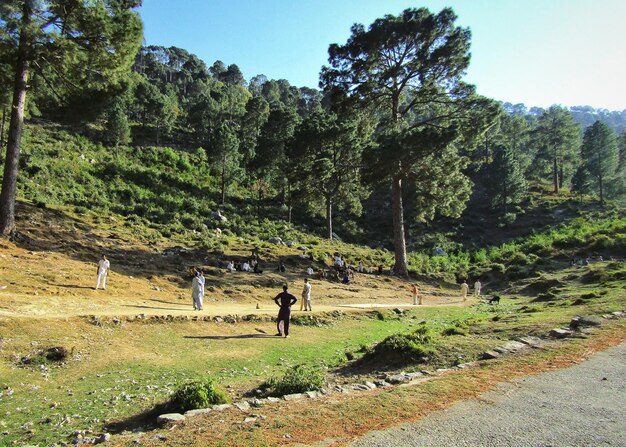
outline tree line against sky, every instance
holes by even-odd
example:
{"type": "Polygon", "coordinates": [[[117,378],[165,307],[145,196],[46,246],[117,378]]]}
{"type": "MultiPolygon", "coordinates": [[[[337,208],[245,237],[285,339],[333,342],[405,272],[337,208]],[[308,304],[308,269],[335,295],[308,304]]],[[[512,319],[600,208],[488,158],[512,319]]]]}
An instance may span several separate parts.
{"type": "MultiPolygon", "coordinates": [[[[625,199],[626,137],[598,120],[584,130],[573,117],[586,111],[555,106],[543,111],[499,103],[476,93],[475,87],[462,79],[470,61],[470,30],[456,25],[456,16],[450,8],[434,13],[420,7],[378,19],[368,26],[354,25],[347,43],[329,46],[329,64],[321,69],[320,89],[300,88],[258,74],[247,82],[238,67],[217,61],[209,67],[194,55],[180,48],[141,47],[142,31],[137,9],[139,1],[99,0],[88,3],[65,0],[11,0],[0,5],[0,79],[2,110],[11,110],[6,127],[7,140],[0,208],[0,231],[7,236],[15,231],[14,210],[22,128],[25,115],[70,123],[78,128],[99,127],[98,137],[111,147],[148,144],[173,146],[181,150],[204,149],[221,204],[246,190],[250,201],[275,200],[285,211],[285,219],[291,221],[294,207],[309,214],[325,216],[327,238],[333,238],[333,216],[339,211],[345,216],[356,216],[368,211],[368,197],[386,195],[395,256],[395,273],[407,272],[406,220],[427,222],[440,217],[459,217],[472,196],[487,204],[489,211],[512,221],[526,196],[529,182],[550,182],[554,194],[566,187],[581,195],[595,194],[602,205],[608,199],[625,199]]],[[[5,113],[0,131],[5,135],[5,113]]]]}

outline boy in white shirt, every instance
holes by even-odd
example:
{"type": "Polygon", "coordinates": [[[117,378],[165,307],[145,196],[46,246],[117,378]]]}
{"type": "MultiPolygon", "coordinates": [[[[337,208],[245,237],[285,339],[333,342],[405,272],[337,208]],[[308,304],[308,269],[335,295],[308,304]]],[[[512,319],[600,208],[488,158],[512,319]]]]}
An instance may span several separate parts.
{"type": "Polygon", "coordinates": [[[101,283],[102,285],[102,289],[106,291],[106,278],[108,273],[110,269],[110,262],[103,253],[101,260],[98,262],[97,273],[97,281],[95,289],[97,291],[101,283]]]}

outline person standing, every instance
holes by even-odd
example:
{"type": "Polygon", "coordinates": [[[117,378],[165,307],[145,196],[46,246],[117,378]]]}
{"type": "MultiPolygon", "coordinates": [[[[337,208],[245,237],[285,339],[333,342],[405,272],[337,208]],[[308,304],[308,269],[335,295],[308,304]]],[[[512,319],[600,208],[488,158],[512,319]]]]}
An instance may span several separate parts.
{"type": "Polygon", "coordinates": [[[477,279],[474,285],[474,296],[479,297],[481,294],[481,282],[477,279]]]}
{"type": "Polygon", "coordinates": [[[311,285],[308,280],[308,278],[304,278],[304,285],[302,293],[302,299],[301,306],[300,310],[302,310],[302,304],[304,304],[304,310],[307,311],[312,311],[311,304],[311,285]]]}
{"type": "Polygon", "coordinates": [[[412,284],[411,291],[412,291],[413,301],[413,305],[422,305],[422,298],[420,294],[419,295],[419,290],[416,284],[412,284]]]}
{"type": "Polygon", "coordinates": [[[201,271],[196,271],[194,277],[192,281],[192,292],[193,306],[194,310],[203,310],[203,304],[204,290],[205,280],[201,271]]]}
{"type": "Polygon", "coordinates": [[[108,273],[110,269],[110,261],[105,257],[107,256],[103,254],[98,264],[97,271],[97,282],[95,288],[96,291],[102,284],[102,289],[106,291],[106,278],[108,273]]]}
{"type": "Polygon", "coordinates": [[[461,291],[463,299],[463,301],[466,301],[468,292],[469,292],[469,287],[465,279],[461,285],[461,291]]]}
{"type": "Polygon", "coordinates": [[[276,336],[283,336],[283,331],[286,339],[289,335],[289,327],[291,310],[291,306],[297,302],[297,298],[288,291],[288,287],[285,283],[283,286],[283,292],[279,293],[274,299],[275,304],[280,308],[277,319],[277,332],[276,336]],[[282,324],[282,331],[281,328],[281,322],[282,324]]]}

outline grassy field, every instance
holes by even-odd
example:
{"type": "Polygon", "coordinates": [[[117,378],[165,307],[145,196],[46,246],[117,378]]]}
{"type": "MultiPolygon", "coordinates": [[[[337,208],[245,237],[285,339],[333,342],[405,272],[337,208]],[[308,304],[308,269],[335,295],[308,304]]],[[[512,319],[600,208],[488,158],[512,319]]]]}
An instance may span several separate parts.
{"type": "MultiPolygon", "coordinates": [[[[623,259],[624,216],[618,215],[589,222],[579,221],[489,250],[428,259],[429,268],[454,275],[465,268],[483,276],[486,293],[500,295],[500,305],[481,304],[477,298],[461,303],[456,284],[421,276],[419,282],[426,306],[410,307],[409,282],[388,276],[358,275],[355,284],[344,286],[334,282],[314,281],[315,325],[296,310],[290,339],[274,338],[275,326],[268,318],[277,310],[270,300],[285,281],[297,292],[308,262],[299,258],[300,248],[272,244],[261,238],[213,234],[206,246],[198,245],[193,233],[153,237],[149,227],[118,215],[100,216],[61,207],[41,208],[22,202],[19,207],[20,240],[0,243],[0,279],[10,287],[0,292],[0,445],[47,445],[74,440],[77,432],[86,434],[151,429],[155,416],[149,412],[167,400],[179,383],[211,376],[235,399],[299,364],[325,369],[329,386],[373,378],[382,371],[398,367],[406,371],[443,368],[478,359],[481,353],[517,336],[545,336],[550,329],[568,324],[573,315],[600,315],[626,308],[626,262],[593,261],[590,265],[569,266],[569,258],[591,249],[623,259]],[[393,334],[409,334],[426,325],[431,336],[428,359],[400,366],[388,364],[384,355],[366,363],[360,359],[393,334]],[[188,275],[194,265],[207,270],[207,315],[258,314],[259,320],[238,322],[192,321],[188,275]],[[222,267],[226,259],[244,258],[257,245],[267,271],[262,275],[225,273],[222,267]],[[112,259],[113,273],[106,293],[92,291],[95,261],[103,251],[112,259]],[[53,346],[67,347],[71,355],[62,363],[37,360],[37,352],[53,346]],[[384,304],[410,309],[400,315],[390,309],[352,309],[338,306],[349,304],[384,304]],[[134,320],[138,314],[186,317],[174,321],[134,320]],[[272,268],[280,257],[287,260],[288,272],[281,275],[272,268]],[[102,317],[103,324],[94,324],[92,315],[102,317]]],[[[469,397],[499,381],[543,367],[563,354],[569,359],[584,356],[583,340],[524,358],[512,359],[516,372],[506,372],[506,364],[498,361],[472,371],[435,380],[413,390],[375,391],[362,398],[336,396],[331,406],[312,401],[285,418],[271,409],[261,427],[245,428],[227,416],[187,423],[167,445],[182,445],[184,439],[211,445],[273,445],[320,440],[331,435],[331,427],[347,436],[415,417],[441,407],[457,398],[469,397]],[[291,429],[298,419],[333,418],[325,429],[313,435],[302,427],[291,429]],[[280,438],[288,431],[294,438],[280,438]]],[[[296,242],[308,244],[318,265],[328,262],[334,250],[373,262],[383,262],[389,253],[336,242],[332,244],[289,229],[296,242]]],[[[585,341],[598,348],[624,339],[624,323],[611,323],[598,337],[585,341]]],[[[131,443],[136,435],[121,433],[113,443],[131,443]]],[[[141,443],[150,445],[151,434],[144,435],[141,443]]]]}

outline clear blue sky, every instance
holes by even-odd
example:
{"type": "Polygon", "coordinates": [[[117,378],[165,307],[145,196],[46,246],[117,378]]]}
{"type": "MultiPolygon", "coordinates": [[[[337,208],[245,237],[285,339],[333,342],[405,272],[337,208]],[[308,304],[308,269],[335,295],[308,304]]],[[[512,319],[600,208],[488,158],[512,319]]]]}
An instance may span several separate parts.
{"type": "Polygon", "coordinates": [[[432,0],[417,2],[402,0],[145,0],[140,10],[145,26],[145,44],[181,47],[197,55],[210,66],[218,58],[226,64],[237,63],[247,80],[260,73],[274,79],[287,79],[292,85],[316,87],[321,66],[327,63],[327,50],[330,43],[346,43],[352,23],[361,23],[367,26],[375,19],[386,14],[399,14],[404,8],[426,6],[433,12],[450,5],[459,17],[457,23],[472,30],[472,60],[466,79],[477,86],[479,93],[500,100],[544,107],[554,104],[570,105],[586,105],[613,110],[626,110],[626,0],[432,0]]]}

